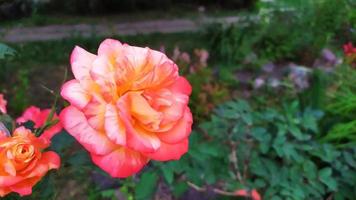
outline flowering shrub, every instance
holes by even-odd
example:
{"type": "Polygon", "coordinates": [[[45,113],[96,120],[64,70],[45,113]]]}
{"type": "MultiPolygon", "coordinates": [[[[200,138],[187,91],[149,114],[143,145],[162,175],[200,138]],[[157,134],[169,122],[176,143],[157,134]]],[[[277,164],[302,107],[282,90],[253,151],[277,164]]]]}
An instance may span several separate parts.
{"type": "Polygon", "coordinates": [[[190,84],[182,77],[178,75],[178,67],[162,53],[150,49],[130,46],[108,38],[100,44],[97,55],[92,54],[79,47],[74,48],[71,57],[72,70],[75,79],[69,81],[62,86],[61,96],[71,104],[61,112],[60,117],[63,127],[83,145],[89,152],[94,163],[114,177],[127,177],[139,171],[150,159],[162,161],[179,159],[188,149],[188,137],[191,131],[192,117],[190,110],[187,106],[191,89],[190,84]]]}

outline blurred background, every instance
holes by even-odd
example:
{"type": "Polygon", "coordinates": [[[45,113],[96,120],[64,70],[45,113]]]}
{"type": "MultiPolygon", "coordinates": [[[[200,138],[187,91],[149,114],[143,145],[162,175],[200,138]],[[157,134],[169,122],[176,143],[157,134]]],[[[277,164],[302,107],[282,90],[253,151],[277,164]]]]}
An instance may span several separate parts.
{"type": "MultiPolygon", "coordinates": [[[[131,45],[146,46],[165,53],[179,65],[181,74],[188,78],[193,87],[190,105],[194,118],[189,151],[181,160],[163,163],[151,162],[141,173],[126,179],[113,179],[93,165],[86,152],[65,131],[54,138],[52,148],[62,156],[62,168],[57,172],[53,172],[37,185],[32,196],[21,198],[16,195],[10,195],[5,199],[84,199],[161,200],[250,199],[296,200],[319,199],[329,200],[356,199],[356,0],[139,0],[0,0],[0,90],[8,101],[8,109],[11,116],[17,117],[31,104],[45,109],[51,107],[54,97],[50,91],[58,92],[66,71],[69,67],[69,55],[76,44],[94,53],[103,39],[109,37],[131,45]]],[[[65,103],[60,101],[59,107],[65,103]]]]}

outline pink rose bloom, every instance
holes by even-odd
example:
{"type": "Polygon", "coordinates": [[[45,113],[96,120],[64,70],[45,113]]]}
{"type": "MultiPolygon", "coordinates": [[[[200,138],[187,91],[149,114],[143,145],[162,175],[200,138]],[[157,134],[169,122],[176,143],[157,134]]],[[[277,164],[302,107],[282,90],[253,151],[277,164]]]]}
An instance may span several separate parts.
{"type": "MultiPolygon", "coordinates": [[[[34,106],[31,106],[25,110],[21,117],[17,118],[16,121],[19,125],[28,121],[32,121],[34,124],[34,128],[39,128],[46,124],[45,123],[51,111],[51,109],[47,109],[39,110],[41,109],[34,106]]],[[[49,140],[56,134],[60,132],[62,130],[62,126],[60,122],[58,122],[58,123],[47,129],[41,134],[41,137],[45,137],[49,140]]],[[[52,120],[56,120],[59,119],[57,115],[55,113],[52,120]]]]}
{"type": "Polygon", "coordinates": [[[163,53],[149,49],[131,46],[112,39],[107,39],[101,43],[96,56],[76,46],[72,53],[70,61],[75,79],[66,82],[62,87],[61,96],[71,104],[61,112],[60,119],[64,128],[88,150],[94,163],[114,177],[127,177],[139,171],[151,159],[160,161],[177,160],[188,150],[188,137],[191,131],[192,121],[192,115],[188,106],[189,96],[191,92],[191,87],[187,80],[178,74],[178,68],[175,63],[166,57],[163,53]]]}
{"type": "Polygon", "coordinates": [[[7,113],[7,109],[6,108],[7,102],[4,98],[4,95],[0,93],[0,112],[1,112],[5,114],[7,113]]]}

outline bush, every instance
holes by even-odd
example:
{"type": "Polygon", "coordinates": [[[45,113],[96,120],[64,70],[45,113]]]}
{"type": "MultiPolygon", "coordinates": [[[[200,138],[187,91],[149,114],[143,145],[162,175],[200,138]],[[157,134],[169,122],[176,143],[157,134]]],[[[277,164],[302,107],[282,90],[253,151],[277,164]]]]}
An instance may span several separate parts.
{"type": "Polygon", "coordinates": [[[246,101],[238,100],[225,103],[216,110],[216,114],[212,115],[210,121],[200,124],[198,129],[191,136],[189,153],[182,160],[159,165],[167,182],[173,189],[184,180],[184,184],[190,182],[200,187],[216,188],[227,191],[234,191],[238,189],[256,189],[261,193],[264,199],[325,199],[332,196],[336,199],[353,199],[356,195],[354,190],[356,181],[356,147],[339,150],[328,143],[320,143],[315,139],[319,130],[318,121],[322,115],[320,111],[308,109],[300,110],[298,102],[286,103],[279,108],[252,108],[246,101]]]}

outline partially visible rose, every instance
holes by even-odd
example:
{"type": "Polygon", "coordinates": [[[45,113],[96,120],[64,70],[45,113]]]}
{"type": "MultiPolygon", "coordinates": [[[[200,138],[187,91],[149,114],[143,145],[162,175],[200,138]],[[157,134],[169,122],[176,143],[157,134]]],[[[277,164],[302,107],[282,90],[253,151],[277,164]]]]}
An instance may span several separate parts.
{"type": "Polygon", "coordinates": [[[254,190],[250,191],[243,189],[239,189],[241,190],[238,190],[234,192],[237,195],[235,196],[249,197],[253,200],[262,200],[261,196],[260,195],[257,191],[258,190],[252,189],[254,190]]]}
{"type": "Polygon", "coordinates": [[[353,44],[350,42],[348,43],[344,45],[343,44],[344,53],[348,56],[355,54],[356,54],[356,47],[353,47],[353,44]]]}
{"type": "Polygon", "coordinates": [[[0,93],[0,112],[4,113],[5,115],[7,112],[7,108],[6,110],[7,102],[4,98],[4,95],[0,93]]]}
{"type": "Polygon", "coordinates": [[[16,192],[22,196],[32,194],[32,188],[50,169],[58,169],[60,165],[60,158],[56,153],[51,151],[43,152],[43,150],[49,146],[50,142],[47,138],[37,137],[29,130],[23,127],[20,127],[16,129],[11,137],[7,137],[4,133],[0,131],[0,196],[3,197],[11,192],[16,192]]]}
{"type": "MultiPolygon", "coordinates": [[[[39,128],[45,125],[45,123],[51,111],[51,109],[45,109],[41,110],[40,108],[34,106],[30,106],[23,112],[22,116],[16,119],[16,123],[20,124],[24,123],[28,121],[32,121],[34,124],[34,128],[39,128]]],[[[60,122],[59,122],[44,131],[41,136],[46,138],[50,140],[54,135],[58,133],[62,130],[62,126],[60,122]]],[[[52,120],[59,120],[57,114],[54,114],[52,120]]]]}
{"type": "Polygon", "coordinates": [[[193,120],[188,104],[191,87],[188,81],[179,75],[177,65],[164,54],[150,49],[131,46],[123,44],[116,40],[108,39],[99,44],[98,55],[92,54],[77,46],[73,51],[70,60],[75,79],[66,82],[62,87],[61,96],[71,104],[61,112],[60,117],[63,127],[83,145],[89,152],[94,163],[114,177],[127,177],[139,171],[151,159],[160,161],[177,160],[188,150],[188,137],[190,133],[193,120]]]}
{"type": "Polygon", "coordinates": [[[343,46],[344,52],[346,56],[346,62],[353,66],[354,67],[356,67],[356,47],[353,47],[353,44],[350,42],[348,43],[343,46]]]}

